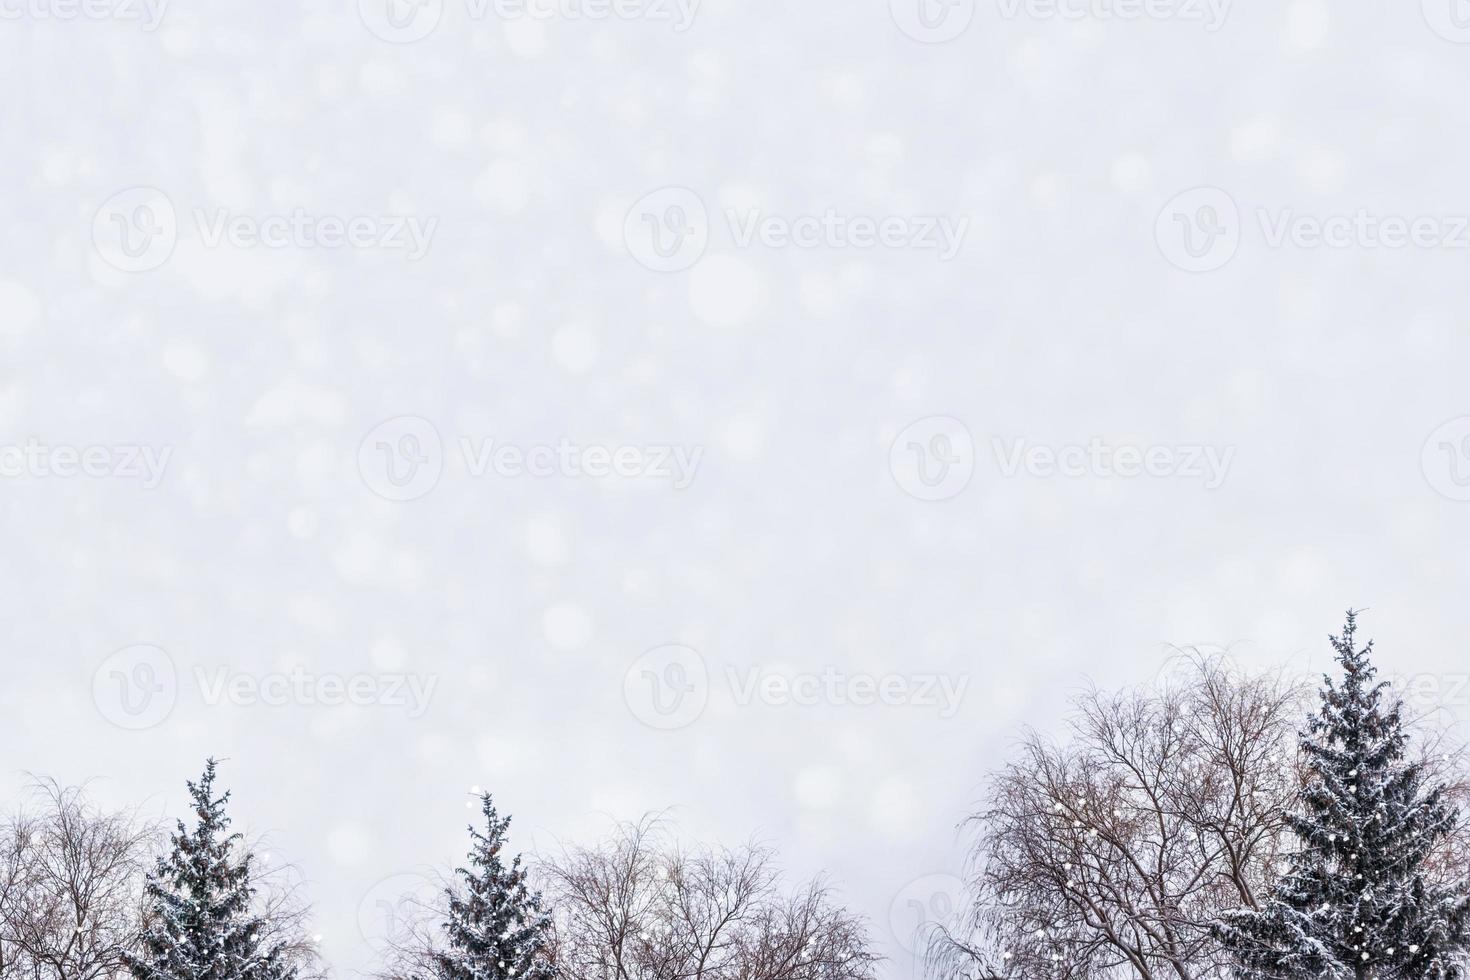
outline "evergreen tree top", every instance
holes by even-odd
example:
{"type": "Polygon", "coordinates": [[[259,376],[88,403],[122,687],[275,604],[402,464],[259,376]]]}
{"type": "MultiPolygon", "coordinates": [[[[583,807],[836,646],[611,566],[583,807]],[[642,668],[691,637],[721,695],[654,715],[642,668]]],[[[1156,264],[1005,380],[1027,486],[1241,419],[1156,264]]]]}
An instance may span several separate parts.
{"type": "Polygon", "coordinates": [[[1340,679],[1324,675],[1320,712],[1310,719],[1301,743],[1310,767],[1318,771],[1324,764],[1330,768],[1345,764],[1345,771],[1378,769],[1403,758],[1407,740],[1401,720],[1401,703],[1395,699],[1385,704],[1384,692],[1391,686],[1386,682],[1375,682],[1377,670],[1372,661],[1374,645],[1371,640],[1360,647],[1356,644],[1357,611],[1349,609],[1340,635],[1329,637],[1342,672],[1340,679]]]}
{"type": "Polygon", "coordinates": [[[215,795],[216,761],[210,758],[200,780],[187,783],[197,822],[192,830],[181,819],[170,846],[146,881],[147,918],[137,953],[128,955],[128,966],[135,980],[294,980],[295,972],[285,940],[271,937],[270,923],[255,908],[256,891],[251,872],[252,854],[240,845],[241,835],[229,833],[230,820],[225,810],[230,794],[215,795]]]}
{"type": "Polygon", "coordinates": [[[1428,773],[1423,763],[1404,761],[1408,740],[1398,699],[1385,697],[1386,683],[1376,682],[1372,642],[1357,646],[1357,613],[1349,610],[1341,635],[1329,637],[1342,670],[1341,678],[1324,677],[1320,710],[1309,719],[1300,741],[1305,778],[1299,801],[1287,820],[1298,845],[1266,906],[1227,913],[1219,933],[1244,976],[1253,980],[1458,980],[1470,940],[1470,899],[1463,880],[1444,884],[1430,873],[1430,861],[1443,844],[1458,818],[1439,785],[1425,785],[1428,773]]]}
{"type": "MultiPolygon", "coordinates": [[[[1364,690],[1371,690],[1369,686],[1376,675],[1376,669],[1370,660],[1374,644],[1371,639],[1360,648],[1356,646],[1357,620],[1358,611],[1349,609],[1346,614],[1345,622],[1340,635],[1334,636],[1329,634],[1328,638],[1336,653],[1335,659],[1343,668],[1344,686],[1364,690]]],[[[1334,686],[1330,675],[1327,679],[1329,688],[1334,686]]]]}
{"type": "Polygon", "coordinates": [[[472,894],[501,889],[519,889],[525,892],[525,874],[520,869],[521,855],[514,856],[508,868],[500,855],[506,843],[506,834],[511,822],[511,816],[500,816],[489,792],[480,793],[480,807],[484,822],[483,829],[472,824],[468,828],[471,838],[471,847],[467,856],[469,866],[458,868],[456,873],[469,888],[472,894]]]}
{"type": "Polygon", "coordinates": [[[480,796],[480,806],[487,830],[483,833],[473,824],[468,827],[473,840],[478,844],[487,845],[493,844],[497,853],[511,822],[511,816],[500,817],[490,792],[482,792],[480,796]]]}
{"type": "MultiPolygon", "coordinates": [[[[227,830],[231,822],[225,808],[232,794],[228,791],[216,798],[213,794],[213,788],[217,775],[218,762],[212,757],[207,760],[205,770],[197,782],[191,780],[186,783],[193,805],[194,812],[199,821],[194,836],[203,836],[208,833],[227,830]]],[[[177,825],[181,834],[186,834],[187,830],[183,820],[179,820],[177,825]]]]}
{"type": "Polygon", "coordinates": [[[501,856],[511,818],[500,816],[489,793],[479,794],[484,827],[470,826],[471,844],[467,865],[456,869],[458,884],[448,890],[447,921],[443,924],[448,947],[433,957],[438,980],[550,980],[553,973],[543,953],[549,937],[550,919],[541,906],[540,896],[530,890],[519,854],[507,864],[501,856]]]}

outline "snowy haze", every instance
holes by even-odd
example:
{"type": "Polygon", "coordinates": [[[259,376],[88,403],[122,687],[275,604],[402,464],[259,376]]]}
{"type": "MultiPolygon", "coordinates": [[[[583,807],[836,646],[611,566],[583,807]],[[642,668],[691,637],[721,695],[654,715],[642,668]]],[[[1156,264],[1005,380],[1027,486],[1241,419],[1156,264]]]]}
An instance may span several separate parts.
{"type": "Polygon", "coordinates": [[[549,6],[473,0],[334,0],[330,3],[0,0],[0,178],[0,611],[6,669],[0,688],[0,799],[13,801],[31,772],[93,783],[99,799],[177,816],[207,754],[219,755],[237,818],[307,877],[327,958],[345,975],[371,966],[384,892],[464,853],[467,790],[483,785],[514,818],[513,846],[548,853],[664,807],[692,839],[771,842],[793,877],[822,873],[871,923],[892,980],[919,975],[906,947],[919,920],[943,912],[964,852],[957,827],[1023,724],[1053,729],[1078,685],[1147,683],[1177,645],[1230,644],[1248,665],[1327,666],[1326,635],[1355,604],[1389,674],[1412,675],[1463,714],[1470,484],[1470,289],[1463,109],[1470,59],[1470,12],[1446,0],[1375,5],[1306,0],[954,0],[638,0],[549,6]]]}

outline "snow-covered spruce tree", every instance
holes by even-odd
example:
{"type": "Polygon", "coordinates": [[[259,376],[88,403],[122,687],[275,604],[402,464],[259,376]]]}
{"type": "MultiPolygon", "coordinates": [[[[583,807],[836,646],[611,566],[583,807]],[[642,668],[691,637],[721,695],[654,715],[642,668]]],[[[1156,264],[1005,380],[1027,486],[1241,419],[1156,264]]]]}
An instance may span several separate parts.
{"type": "Polygon", "coordinates": [[[253,911],[256,891],[252,881],[252,854],[242,846],[242,835],[229,833],[230,820],[224,811],[230,793],[215,798],[216,761],[210,758],[200,781],[187,783],[198,822],[192,831],[180,820],[169,849],[145,881],[145,927],[138,952],[128,957],[128,967],[135,980],[294,980],[296,973],[284,944],[268,940],[269,924],[253,911]]]}
{"type": "Polygon", "coordinates": [[[1407,738],[1400,715],[1401,705],[1385,698],[1386,683],[1375,683],[1371,644],[1355,647],[1356,617],[1350,610],[1341,637],[1331,637],[1343,675],[1339,684],[1325,677],[1319,713],[1310,718],[1299,742],[1306,776],[1298,808],[1289,817],[1289,828],[1298,842],[1287,869],[1262,909],[1226,912],[1217,933],[1245,978],[1255,980],[1455,980],[1463,976],[1470,923],[1470,899],[1463,880],[1449,888],[1427,875],[1426,858],[1454,829],[1457,813],[1443,801],[1444,786],[1425,787],[1424,765],[1406,760],[1407,738]]]}
{"type": "Polygon", "coordinates": [[[552,920],[542,909],[540,896],[529,889],[519,854],[507,865],[501,855],[511,818],[499,816],[489,793],[481,795],[481,810],[487,824],[483,832],[471,825],[472,846],[468,856],[468,866],[456,869],[458,884],[447,891],[448,912],[444,930],[447,947],[434,953],[433,962],[439,980],[550,980],[555,975],[544,953],[552,920]]]}

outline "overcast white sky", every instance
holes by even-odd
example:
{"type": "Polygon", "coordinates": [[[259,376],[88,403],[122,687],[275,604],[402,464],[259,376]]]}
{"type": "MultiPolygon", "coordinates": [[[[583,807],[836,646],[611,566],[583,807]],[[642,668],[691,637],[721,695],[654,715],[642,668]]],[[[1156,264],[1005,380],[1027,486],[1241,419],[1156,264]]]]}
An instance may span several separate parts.
{"type": "Polygon", "coordinates": [[[918,976],[904,943],[923,908],[941,909],[963,854],[955,829],[1024,724],[1053,728],[1078,685],[1146,683],[1176,644],[1233,644],[1247,663],[1321,667],[1344,608],[1360,605],[1389,672],[1432,675],[1463,712],[1470,514],[1470,241],[1463,106],[1470,66],[1470,11],[1461,0],[1374,4],[1137,0],[633,0],[536,10],[505,0],[335,0],[331,3],[0,0],[0,481],[1,799],[13,800],[30,771],[96,783],[99,797],[177,814],[185,781],[216,753],[242,818],[308,877],[326,952],[345,976],[371,965],[378,882],[459,856],[470,786],[492,789],[526,851],[592,839],[609,821],[671,806],[691,837],[772,842],[794,876],[822,872],[873,925],[892,980],[918,976]]]}

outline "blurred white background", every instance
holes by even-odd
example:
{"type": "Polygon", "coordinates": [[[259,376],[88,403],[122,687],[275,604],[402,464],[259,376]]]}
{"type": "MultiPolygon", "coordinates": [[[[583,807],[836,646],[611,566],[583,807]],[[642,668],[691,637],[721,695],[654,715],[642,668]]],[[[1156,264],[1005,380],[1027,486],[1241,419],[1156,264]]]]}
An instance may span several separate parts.
{"type": "Polygon", "coordinates": [[[1230,644],[1246,664],[1322,667],[1343,609],[1360,605],[1387,672],[1439,677],[1464,705],[1470,416],[1464,96],[1470,77],[1470,11],[1461,0],[1385,5],[1207,0],[658,0],[263,2],[0,0],[0,256],[1,800],[15,800],[32,772],[95,783],[97,796],[174,815],[207,754],[222,756],[239,818],[307,875],[326,954],[344,977],[371,967],[375,885],[462,856],[468,787],[490,788],[527,852],[594,838],[614,820],[668,807],[691,837],[772,842],[793,876],[822,873],[873,924],[891,978],[916,978],[912,928],[943,907],[964,851],[957,827],[1022,725],[1054,728],[1078,685],[1146,683],[1177,645],[1230,644]]]}

